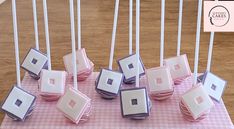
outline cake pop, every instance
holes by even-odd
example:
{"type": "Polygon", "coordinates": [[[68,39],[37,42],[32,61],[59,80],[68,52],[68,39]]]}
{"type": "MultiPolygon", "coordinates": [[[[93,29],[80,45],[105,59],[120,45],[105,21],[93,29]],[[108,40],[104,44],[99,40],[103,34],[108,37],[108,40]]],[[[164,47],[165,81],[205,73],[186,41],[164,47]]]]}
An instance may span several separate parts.
{"type": "MultiPolygon", "coordinates": [[[[125,89],[121,89],[120,93],[120,97],[121,107],[122,117],[126,118],[137,119],[137,120],[146,119],[150,114],[150,110],[152,106],[151,102],[148,95],[147,91],[145,87],[140,87],[139,64],[137,62],[135,74],[136,78],[136,86],[135,88],[125,89]]],[[[140,0],[137,0],[136,3],[136,56],[136,60],[139,59],[139,46],[140,28],[140,0]]]]}
{"type": "Polygon", "coordinates": [[[42,69],[48,69],[48,61],[47,57],[44,53],[39,50],[39,43],[38,32],[37,15],[37,11],[36,0],[32,0],[33,10],[34,23],[35,39],[35,48],[31,48],[28,52],[21,65],[21,67],[27,71],[31,77],[37,80],[40,79],[40,74],[42,69]]]}
{"type": "Polygon", "coordinates": [[[121,85],[122,85],[123,75],[122,73],[115,71],[112,70],[112,66],[113,62],[114,54],[115,41],[117,24],[118,16],[119,0],[116,0],[115,5],[114,22],[113,27],[112,38],[110,54],[109,65],[109,69],[101,69],[100,73],[97,78],[97,79],[95,82],[95,89],[97,93],[99,93],[102,98],[107,99],[113,99],[117,97],[118,96],[121,85]]]}
{"type": "Polygon", "coordinates": [[[46,44],[47,53],[48,63],[48,70],[42,70],[40,77],[39,84],[39,91],[42,98],[43,99],[47,101],[53,101],[57,100],[63,95],[65,90],[66,77],[66,73],[67,72],[63,71],[52,70],[51,65],[50,47],[49,34],[48,20],[47,11],[47,1],[45,0],[43,0],[44,19],[45,26],[46,44]]]}
{"type": "Polygon", "coordinates": [[[197,83],[198,65],[199,54],[200,36],[201,19],[202,11],[202,0],[199,0],[198,3],[198,10],[197,23],[196,42],[195,52],[194,69],[194,74],[193,87],[187,91],[187,92],[182,95],[179,106],[180,108],[180,110],[185,119],[192,122],[196,122],[201,120],[207,117],[211,108],[212,108],[214,104],[213,103],[207,92],[204,89],[204,88],[203,84],[199,83],[197,83]]]}
{"type": "MultiPolygon", "coordinates": [[[[136,54],[133,54],[132,51],[132,30],[133,32],[132,25],[132,11],[133,1],[131,0],[129,0],[129,55],[123,58],[118,60],[118,64],[120,72],[122,72],[124,76],[123,82],[126,84],[131,84],[135,83],[136,80],[134,79],[136,78],[135,75],[134,71],[136,71],[135,69],[137,64],[136,57],[135,59],[136,54]]],[[[145,73],[145,68],[143,63],[141,59],[140,57],[138,63],[140,63],[140,76],[143,76],[145,73]]]]}
{"type": "MultiPolygon", "coordinates": [[[[78,81],[83,81],[87,79],[91,74],[93,71],[94,67],[94,63],[87,57],[85,49],[81,47],[81,19],[80,4],[80,0],[77,0],[77,23],[78,29],[77,27],[78,33],[77,31],[78,43],[78,50],[76,51],[77,61],[77,71],[78,76],[77,76],[78,81]]],[[[63,57],[64,64],[66,70],[71,77],[73,75],[72,71],[72,53],[68,54],[63,57]]]]}
{"type": "Polygon", "coordinates": [[[208,93],[210,96],[210,97],[219,102],[221,99],[223,93],[226,87],[227,81],[226,81],[218,76],[211,72],[210,73],[211,66],[212,54],[213,48],[214,36],[214,32],[211,32],[210,39],[210,43],[209,47],[208,56],[207,67],[206,72],[199,76],[197,81],[202,83],[203,84],[205,89],[208,93]]]}
{"type": "Polygon", "coordinates": [[[173,79],[175,85],[178,85],[182,83],[187,77],[191,76],[191,70],[188,62],[187,55],[185,54],[181,55],[180,53],[181,43],[181,38],[182,22],[183,4],[183,0],[180,0],[179,10],[178,31],[177,51],[177,55],[176,57],[172,57],[170,58],[164,59],[164,66],[166,66],[170,68],[171,75],[173,79]]]}
{"type": "Polygon", "coordinates": [[[150,92],[150,97],[155,100],[164,100],[170,98],[173,94],[174,90],[174,86],[170,71],[168,67],[164,66],[163,65],[164,46],[164,30],[165,12],[165,0],[162,0],[161,7],[161,33],[160,58],[160,67],[152,68],[147,70],[146,73],[148,84],[150,92]]]}
{"type": "Polygon", "coordinates": [[[59,100],[57,104],[57,109],[63,113],[65,117],[66,117],[76,124],[77,124],[82,121],[84,122],[88,120],[91,110],[91,99],[84,94],[78,90],[77,75],[77,70],[76,55],[75,38],[74,19],[74,13],[73,0],[71,0],[69,1],[70,5],[70,12],[71,30],[71,36],[72,42],[71,40],[72,46],[72,55],[73,73],[74,78],[73,81],[73,89],[72,87],[68,88],[65,94],[59,100]]]}
{"type": "Polygon", "coordinates": [[[205,90],[204,89],[203,85],[200,83],[199,83],[184,94],[182,95],[181,100],[179,104],[180,110],[184,118],[189,121],[193,122],[197,122],[207,117],[210,111],[210,110],[213,106],[214,105],[212,101],[205,90]]]}
{"type": "Polygon", "coordinates": [[[13,19],[14,37],[15,51],[16,65],[17,83],[18,84],[14,85],[6,98],[1,107],[1,108],[8,116],[14,120],[19,121],[23,121],[31,115],[33,110],[35,107],[36,96],[24,90],[22,86],[21,87],[20,72],[19,54],[18,41],[18,36],[17,23],[16,8],[16,4],[15,0],[12,0],[12,11],[13,19]]]}

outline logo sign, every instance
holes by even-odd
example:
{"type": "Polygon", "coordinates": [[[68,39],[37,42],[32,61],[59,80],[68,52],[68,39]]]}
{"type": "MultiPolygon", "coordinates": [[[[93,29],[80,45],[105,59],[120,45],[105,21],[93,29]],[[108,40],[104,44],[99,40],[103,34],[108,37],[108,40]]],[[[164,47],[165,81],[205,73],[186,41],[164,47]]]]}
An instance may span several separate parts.
{"type": "Polygon", "coordinates": [[[234,1],[205,1],[204,4],[204,31],[207,32],[212,32],[210,31],[217,32],[234,32],[234,1]]]}

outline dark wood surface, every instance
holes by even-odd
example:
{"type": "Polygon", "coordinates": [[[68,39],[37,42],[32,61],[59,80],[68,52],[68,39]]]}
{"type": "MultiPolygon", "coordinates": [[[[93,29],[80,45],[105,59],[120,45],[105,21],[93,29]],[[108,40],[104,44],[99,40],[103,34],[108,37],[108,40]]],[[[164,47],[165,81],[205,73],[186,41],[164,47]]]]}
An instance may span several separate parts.
{"type": "MultiPolygon", "coordinates": [[[[81,0],[82,26],[82,45],[86,50],[89,57],[95,64],[95,71],[99,71],[99,68],[108,67],[108,63],[112,29],[114,8],[114,0],[81,0]]],[[[64,69],[62,58],[64,55],[71,52],[70,33],[69,8],[69,0],[48,0],[48,9],[52,62],[53,69],[62,70],[64,69]]],[[[140,38],[141,56],[146,67],[149,68],[159,66],[160,25],[160,0],[141,0],[141,36],[140,38]]],[[[14,52],[13,39],[13,34],[11,10],[11,0],[8,0],[0,5],[0,89],[1,87],[0,101],[3,101],[9,90],[16,81],[14,52]]],[[[234,54],[234,46],[233,42],[234,38],[233,33],[216,33],[214,46],[212,66],[211,71],[221,77],[228,81],[228,85],[223,97],[225,104],[233,121],[234,119],[234,86],[233,88],[234,82],[233,78],[234,74],[234,62],[233,58],[234,54]]],[[[30,47],[34,47],[34,38],[32,6],[31,0],[18,0],[17,3],[18,25],[20,49],[20,56],[21,62],[30,47]]],[[[193,71],[196,25],[197,1],[193,0],[186,0],[184,3],[183,26],[182,35],[182,45],[181,52],[187,54],[191,68],[193,71]]],[[[165,52],[165,58],[177,55],[176,54],[177,33],[178,15],[178,10],[179,0],[167,0],[166,3],[165,52]]],[[[123,1],[121,0],[120,5],[118,26],[115,53],[115,60],[125,56],[128,54],[128,0],[123,1]]],[[[199,65],[199,72],[204,72],[206,68],[209,39],[209,33],[201,32],[201,43],[199,65]]],[[[42,1],[38,1],[38,15],[40,48],[45,52],[45,42],[43,16],[42,1]]],[[[4,114],[0,112],[0,120],[2,121],[4,114]]],[[[114,62],[114,69],[118,68],[116,62],[114,62]]],[[[21,76],[23,77],[25,71],[21,70],[21,76]]]]}

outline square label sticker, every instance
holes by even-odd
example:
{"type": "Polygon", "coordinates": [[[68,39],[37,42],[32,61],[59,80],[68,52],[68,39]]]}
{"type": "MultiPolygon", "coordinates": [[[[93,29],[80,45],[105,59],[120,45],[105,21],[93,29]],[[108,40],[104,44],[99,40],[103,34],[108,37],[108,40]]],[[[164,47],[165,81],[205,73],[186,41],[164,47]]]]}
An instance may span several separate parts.
{"type": "Polygon", "coordinates": [[[234,1],[204,1],[204,32],[234,32],[234,1]]]}

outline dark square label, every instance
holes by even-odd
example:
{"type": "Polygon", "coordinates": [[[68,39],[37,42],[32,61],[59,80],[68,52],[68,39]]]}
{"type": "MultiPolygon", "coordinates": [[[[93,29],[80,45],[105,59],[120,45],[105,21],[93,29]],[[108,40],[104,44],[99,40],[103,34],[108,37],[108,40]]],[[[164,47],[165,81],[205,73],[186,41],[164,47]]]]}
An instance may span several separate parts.
{"type": "Polygon", "coordinates": [[[113,83],[113,79],[108,79],[107,82],[107,84],[112,85],[113,83]]]}
{"type": "Polygon", "coordinates": [[[133,105],[137,105],[138,103],[137,104],[137,99],[133,99],[131,100],[132,104],[133,105]]]}
{"type": "Polygon", "coordinates": [[[33,58],[32,63],[35,64],[37,63],[37,59],[33,58]]]}
{"type": "Polygon", "coordinates": [[[215,91],[216,91],[216,87],[218,87],[216,85],[212,84],[211,89],[215,91]]]}
{"type": "Polygon", "coordinates": [[[128,65],[129,70],[130,69],[134,68],[133,64],[132,63],[128,65]]]}
{"type": "Polygon", "coordinates": [[[15,103],[15,106],[16,104],[19,108],[22,103],[22,101],[18,99],[17,99],[15,103]]]}

